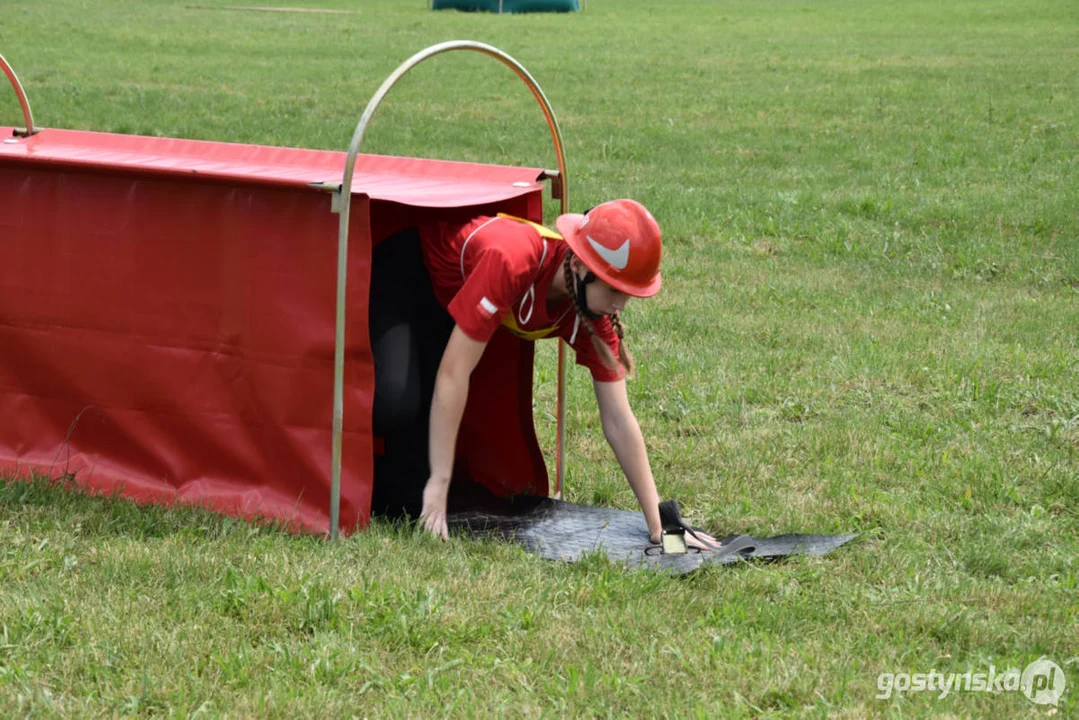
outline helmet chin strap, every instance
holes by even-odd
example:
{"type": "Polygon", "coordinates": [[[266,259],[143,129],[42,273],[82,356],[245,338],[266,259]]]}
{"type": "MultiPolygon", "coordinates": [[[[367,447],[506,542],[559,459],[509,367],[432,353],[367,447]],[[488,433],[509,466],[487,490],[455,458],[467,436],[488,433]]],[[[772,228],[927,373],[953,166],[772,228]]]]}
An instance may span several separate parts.
{"type": "Polygon", "coordinates": [[[574,272],[573,275],[576,288],[576,293],[577,307],[585,316],[594,321],[602,319],[605,315],[595,313],[588,308],[587,297],[587,286],[596,280],[596,276],[593,272],[588,271],[583,280],[574,272]]]}

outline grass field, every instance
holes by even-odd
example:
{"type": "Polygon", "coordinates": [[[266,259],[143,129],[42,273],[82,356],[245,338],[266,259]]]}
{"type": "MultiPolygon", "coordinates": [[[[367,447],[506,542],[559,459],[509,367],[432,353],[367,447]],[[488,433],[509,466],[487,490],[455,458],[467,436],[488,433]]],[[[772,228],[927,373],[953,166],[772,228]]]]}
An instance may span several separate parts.
{"type": "MultiPolygon", "coordinates": [[[[0,4],[0,50],[20,73],[42,126],[343,150],[368,98],[399,62],[430,43],[465,38],[493,43],[525,63],[552,100],[566,135],[571,193],[576,210],[615,196],[636,197],[651,208],[665,230],[664,293],[629,308],[625,321],[642,370],[630,387],[662,496],[678,498],[692,520],[722,533],[861,532],[860,541],[828,557],[703,571],[686,579],[626,572],[597,559],[573,567],[550,564],[507,546],[456,539],[445,545],[383,525],[338,544],[297,537],[192,510],[142,508],[37,484],[0,484],[0,717],[167,716],[235,717],[542,716],[1079,717],[1079,631],[1079,6],[1069,0],[914,2],[874,0],[590,0],[584,14],[519,17],[428,12],[424,0],[261,0],[257,3],[356,10],[353,14],[268,13],[189,8],[182,1],[17,0],[0,4]],[[1057,708],[1035,706],[1021,693],[902,693],[876,700],[878,674],[1020,669],[1043,655],[1065,668],[1070,685],[1057,708]]],[[[459,53],[435,59],[412,73],[379,111],[365,148],[373,152],[554,167],[540,110],[512,73],[485,57],[459,53]]],[[[601,433],[586,372],[571,373],[569,500],[631,508],[635,502],[601,433]]],[[[540,440],[553,449],[554,346],[540,343],[537,387],[540,440]]],[[[13,94],[0,91],[0,122],[21,123],[13,94]]]]}

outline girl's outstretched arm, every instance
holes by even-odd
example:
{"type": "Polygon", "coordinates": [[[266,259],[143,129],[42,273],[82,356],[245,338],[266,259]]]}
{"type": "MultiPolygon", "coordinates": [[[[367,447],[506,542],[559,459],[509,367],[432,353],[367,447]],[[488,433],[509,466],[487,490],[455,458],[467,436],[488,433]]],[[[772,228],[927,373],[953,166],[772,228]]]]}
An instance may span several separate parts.
{"type": "Polygon", "coordinates": [[[659,542],[662,528],[658,509],[659,499],[649,462],[642,432],[629,404],[625,379],[609,382],[593,381],[594,388],[599,408],[604,435],[612,448],[641,507],[647,523],[652,542],[659,542]]]}
{"type": "MultiPolygon", "coordinates": [[[[594,386],[605,436],[610,444],[643,511],[652,542],[660,543],[662,527],[658,509],[659,499],[649,462],[642,432],[628,402],[625,379],[613,382],[594,382],[594,386]]],[[[687,546],[704,551],[715,549],[720,543],[708,533],[698,532],[698,537],[686,536],[687,546]]]]}
{"type": "Polygon", "coordinates": [[[486,343],[471,339],[456,325],[452,332],[441,360],[436,380],[431,409],[429,439],[431,473],[424,490],[421,521],[425,529],[444,540],[448,537],[446,518],[447,501],[454,462],[456,440],[468,396],[471,374],[485,350],[486,343]]]}

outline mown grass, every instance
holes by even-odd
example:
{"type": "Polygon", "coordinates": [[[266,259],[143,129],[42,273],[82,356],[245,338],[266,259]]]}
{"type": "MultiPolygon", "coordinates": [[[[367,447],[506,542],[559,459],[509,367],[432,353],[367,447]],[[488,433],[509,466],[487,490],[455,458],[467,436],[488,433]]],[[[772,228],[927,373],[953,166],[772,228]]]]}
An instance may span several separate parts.
{"type": "MultiPolygon", "coordinates": [[[[1079,240],[1076,121],[1079,74],[1079,12],[1068,2],[924,2],[592,0],[580,15],[507,17],[428,12],[420,1],[289,0],[285,5],[358,10],[350,16],[193,10],[181,3],[51,0],[6,4],[0,16],[0,50],[21,74],[40,125],[305,147],[343,149],[370,94],[404,57],[434,42],[464,37],[489,42],[519,58],[545,87],[566,133],[573,205],[580,209],[613,196],[638,197],[654,211],[665,230],[665,292],[627,312],[630,340],[643,368],[630,389],[661,490],[717,532],[859,531],[864,539],[827,558],[711,570],[683,579],[622,571],[599,560],[559,567],[501,545],[455,540],[443,545],[384,524],[335,545],[192,510],[144,508],[37,483],[0,485],[0,716],[673,716],[1016,716],[1045,714],[1020,694],[907,694],[876,701],[878,673],[1020,668],[1044,654],[1061,664],[1079,654],[1079,458],[1079,240]]],[[[513,74],[485,57],[443,56],[413,71],[381,109],[367,140],[372,152],[554,166],[542,116],[513,74]]],[[[633,499],[602,436],[586,375],[571,373],[569,499],[633,508],[633,499]]],[[[539,344],[537,424],[545,446],[552,447],[553,345],[539,344]]],[[[1059,716],[1075,716],[1079,675],[1071,664],[1059,716]]],[[[19,122],[11,96],[0,113],[19,122]]]]}

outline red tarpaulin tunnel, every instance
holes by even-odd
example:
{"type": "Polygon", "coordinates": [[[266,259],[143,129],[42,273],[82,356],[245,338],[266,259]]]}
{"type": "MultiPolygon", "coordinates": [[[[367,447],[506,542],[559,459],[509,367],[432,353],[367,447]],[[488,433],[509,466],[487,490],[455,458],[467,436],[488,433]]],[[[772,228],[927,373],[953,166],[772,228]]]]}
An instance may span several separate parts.
{"type": "MultiPolygon", "coordinates": [[[[9,126],[0,131],[0,475],[72,476],[83,487],[152,503],[189,502],[228,513],[277,519],[318,533],[331,530],[331,514],[336,286],[340,233],[327,188],[350,189],[351,213],[342,213],[348,232],[346,318],[341,402],[340,529],[346,533],[369,519],[375,441],[370,430],[374,375],[367,329],[371,248],[392,233],[421,222],[503,212],[541,222],[544,170],[378,156],[358,156],[351,188],[340,180],[352,156],[342,153],[47,129],[25,137],[9,126]]],[[[456,471],[498,492],[547,494],[547,474],[531,423],[532,345],[500,330],[484,355],[461,426],[456,471]],[[497,450],[492,451],[490,428],[497,428],[497,450]]],[[[381,88],[353,137],[354,152],[372,111],[391,84],[419,60],[452,48],[447,43],[413,57],[381,88]]]]}

